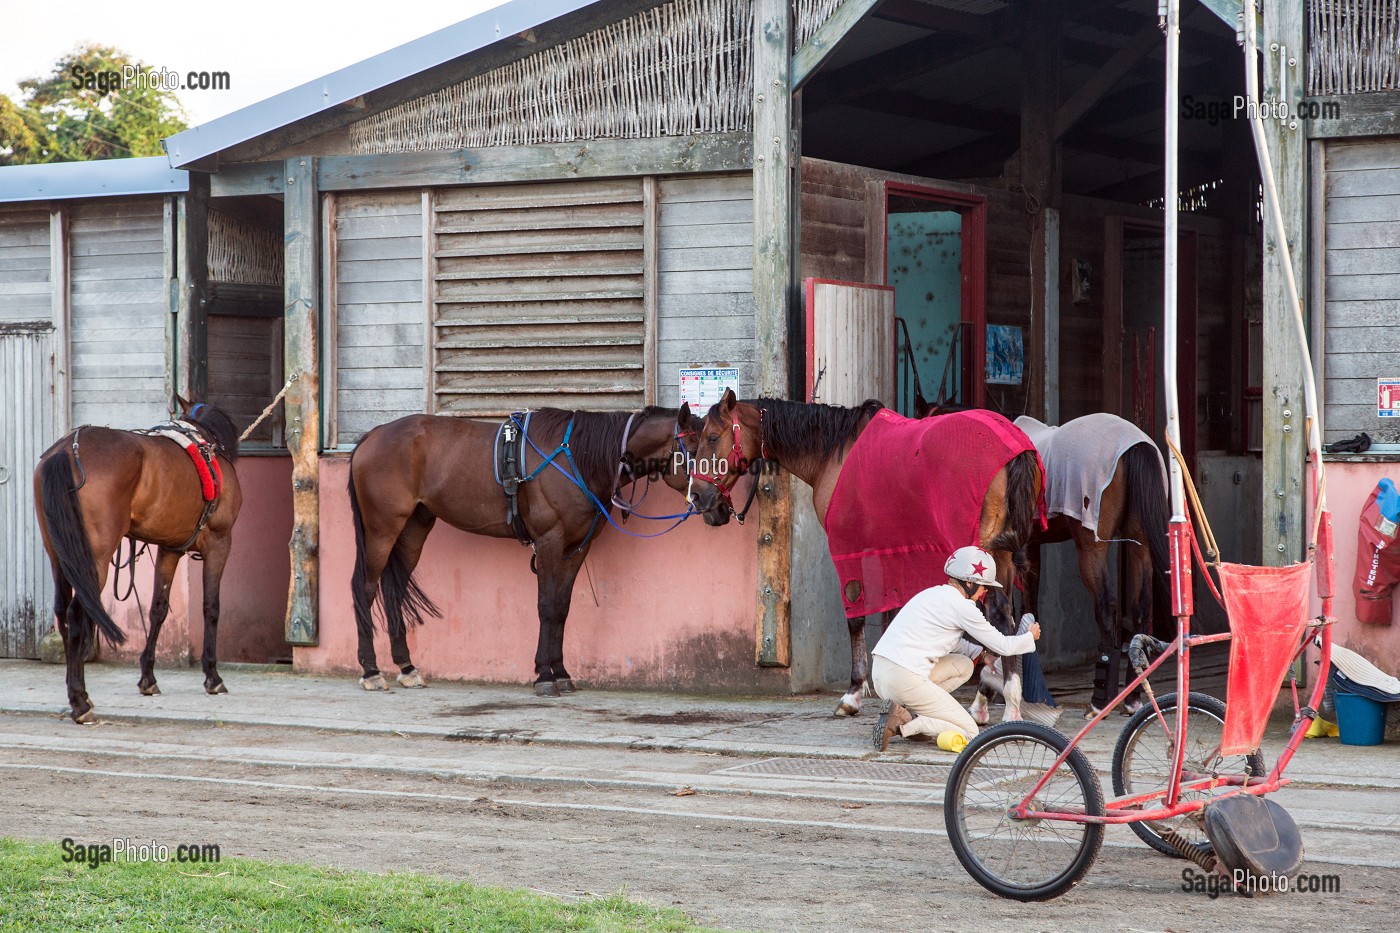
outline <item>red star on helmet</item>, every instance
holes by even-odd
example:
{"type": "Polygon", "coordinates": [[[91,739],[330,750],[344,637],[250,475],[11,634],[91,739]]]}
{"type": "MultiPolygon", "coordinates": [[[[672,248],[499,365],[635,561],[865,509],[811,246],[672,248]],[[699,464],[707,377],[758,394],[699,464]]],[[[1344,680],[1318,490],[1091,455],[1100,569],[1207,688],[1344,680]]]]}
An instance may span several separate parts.
{"type": "Polygon", "coordinates": [[[975,573],[980,576],[985,574],[987,569],[983,563],[979,561],[978,563],[972,565],[972,568],[975,573]]]}

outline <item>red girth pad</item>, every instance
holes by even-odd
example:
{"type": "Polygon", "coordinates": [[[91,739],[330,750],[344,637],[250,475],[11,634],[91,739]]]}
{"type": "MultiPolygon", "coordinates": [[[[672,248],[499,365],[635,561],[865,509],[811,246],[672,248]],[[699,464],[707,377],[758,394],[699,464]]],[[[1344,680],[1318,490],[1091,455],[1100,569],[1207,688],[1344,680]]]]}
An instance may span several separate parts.
{"type": "Polygon", "coordinates": [[[184,448],[193,461],[200,479],[203,498],[205,502],[215,501],[222,489],[223,481],[221,470],[216,456],[211,458],[212,468],[212,476],[209,464],[205,462],[196,445],[190,444],[184,448]]]}

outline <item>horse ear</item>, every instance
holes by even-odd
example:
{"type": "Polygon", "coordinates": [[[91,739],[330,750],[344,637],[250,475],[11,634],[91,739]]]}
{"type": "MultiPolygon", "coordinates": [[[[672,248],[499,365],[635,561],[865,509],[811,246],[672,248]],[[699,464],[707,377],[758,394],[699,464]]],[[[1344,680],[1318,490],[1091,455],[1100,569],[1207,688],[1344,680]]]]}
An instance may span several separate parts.
{"type": "Polygon", "coordinates": [[[676,425],[678,430],[687,430],[689,426],[691,418],[691,412],[688,402],[682,402],[677,413],[676,425]]]}
{"type": "Polygon", "coordinates": [[[732,388],[727,388],[720,402],[720,410],[721,414],[727,417],[731,414],[737,402],[737,398],[732,388]]]}
{"type": "Polygon", "coordinates": [[[180,412],[187,414],[192,404],[177,393],[176,392],[174,399],[180,412]]]}

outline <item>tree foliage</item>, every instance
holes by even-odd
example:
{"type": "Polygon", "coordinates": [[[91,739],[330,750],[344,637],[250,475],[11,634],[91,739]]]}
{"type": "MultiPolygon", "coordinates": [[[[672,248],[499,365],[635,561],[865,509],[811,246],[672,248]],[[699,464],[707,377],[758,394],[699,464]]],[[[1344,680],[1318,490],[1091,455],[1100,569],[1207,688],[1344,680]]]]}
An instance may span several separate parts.
{"type": "Polygon", "coordinates": [[[186,128],[186,116],[174,92],[160,87],[123,85],[119,77],[128,66],[144,74],[150,69],[113,47],[87,44],[59,59],[50,74],[20,82],[21,96],[18,102],[0,94],[0,165],[151,156],[161,154],[160,140],[186,128]]]}

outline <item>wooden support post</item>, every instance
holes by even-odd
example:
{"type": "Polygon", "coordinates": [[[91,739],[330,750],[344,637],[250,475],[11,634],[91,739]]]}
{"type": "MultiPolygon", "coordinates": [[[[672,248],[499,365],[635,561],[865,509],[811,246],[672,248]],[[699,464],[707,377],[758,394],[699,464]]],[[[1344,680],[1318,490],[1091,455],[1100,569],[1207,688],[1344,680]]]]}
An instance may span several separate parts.
{"type": "Polygon", "coordinates": [[[290,544],[291,580],[285,626],[285,640],[294,645],[318,644],[319,450],[319,375],[317,335],[318,312],[319,230],[316,158],[302,157],[285,161],[284,240],[285,257],[284,366],[289,375],[296,372],[300,377],[286,396],[286,438],[293,465],[292,475],[294,523],[290,544]]]}
{"type": "Polygon", "coordinates": [[[50,264],[51,313],[54,330],[54,344],[55,362],[53,375],[55,436],[66,434],[71,428],[71,338],[70,289],[70,248],[67,210],[61,201],[50,206],[50,264]]]}
{"type": "Polygon", "coordinates": [[[177,223],[177,243],[176,266],[179,285],[177,296],[177,337],[176,383],[180,394],[187,399],[206,399],[208,390],[208,321],[207,308],[208,286],[208,210],[210,190],[210,175],[192,171],[189,180],[189,190],[182,196],[177,223]]]}
{"type": "Polygon", "coordinates": [[[1040,366],[1027,366],[1025,375],[1026,409],[1041,419],[1047,417],[1046,401],[1047,297],[1058,290],[1058,268],[1047,261],[1058,254],[1058,244],[1050,244],[1049,237],[1058,235],[1057,225],[1052,233],[1050,218],[1059,208],[1061,183],[1060,154],[1055,114],[1059,96],[1061,19],[1058,4],[1051,0],[1036,0],[1026,9],[1029,19],[1022,42],[1021,121],[1021,144],[1017,160],[1018,175],[1031,209],[1030,264],[1031,270],[1030,331],[1024,344],[1041,357],[1040,366]]]}
{"type": "MultiPolygon", "coordinates": [[[[790,389],[789,326],[791,307],[793,176],[791,69],[791,9],[789,0],[755,0],[753,191],[754,220],[753,287],[758,351],[756,355],[756,390],[759,395],[786,397],[790,389]]],[[[790,662],[791,479],[783,474],[766,474],[758,478],[759,535],[756,661],[762,666],[787,666],[790,662]]]]}
{"type": "MultiPolygon", "coordinates": [[[[1263,556],[1265,564],[1282,565],[1302,559],[1307,533],[1303,517],[1307,423],[1304,411],[1302,362],[1297,348],[1292,310],[1287,304],[1282,256],[1270,224],[1264,224],[1263,287],[1263,396],[1262,405],[1263,463],[1263,556]]],[[[1307,131],[1295,120],[1266,119],[1264,132],[1273,157],[1280,203],[1301,296],[1307,297],[1307,131]]],[[[1296,112],[1305,88],[1304,11],[1301,3],[1267,3],[1264,11],[1262,56],[1263,100],[1287,102],[1289,112],[1296,112]]]]}

